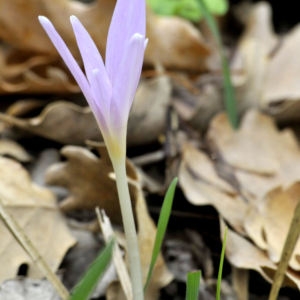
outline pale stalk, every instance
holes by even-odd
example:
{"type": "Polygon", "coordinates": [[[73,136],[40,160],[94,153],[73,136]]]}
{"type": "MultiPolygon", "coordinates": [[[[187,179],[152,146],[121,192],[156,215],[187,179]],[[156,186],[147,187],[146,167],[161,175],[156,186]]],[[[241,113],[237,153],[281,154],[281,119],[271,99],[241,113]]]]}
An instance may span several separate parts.
{"type": "Polygon", "coordinates": [[[137,234],[134,219],[133,211],[129,191],[127,179],[125,159],[114,159],[112,160],[116,178],[116,182],[120,205],[125,235],[127,246],[127,253],[129,260],[129,266],[132,285],[133,295],[134,300],[144,300],[143,285],[143,280],[139,250],[138,243],[137,234]]]}

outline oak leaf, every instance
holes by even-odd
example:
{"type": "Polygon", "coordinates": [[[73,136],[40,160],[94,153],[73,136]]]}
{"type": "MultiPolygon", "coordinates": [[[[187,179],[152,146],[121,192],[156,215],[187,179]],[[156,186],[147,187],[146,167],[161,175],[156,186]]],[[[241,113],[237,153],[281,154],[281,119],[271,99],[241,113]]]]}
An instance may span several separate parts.
{"type": "MultiPolygon", "coordinates": [[[[66,225],[65,221],[58,208],[54,195],[47,189],[38,186],[32,182],[28,173],[20,164],[10,159],[4,157],[0,157],[0,196],[5,208],[14,218],[28,236],[43,258],[54,272],[57,270],[64,256],[70,247],[75,244],[75,240],[71,235],[66,225]]],[[[0,235],[1,239],[0,256],[0,262],[2,267],[0,271],[0,281],[17,276],[20,266],[24,264],[28,266],[28,276],[32,278],[40,278],[44,276],[16,241],[1,220],[0,223],[0,235]]]]}

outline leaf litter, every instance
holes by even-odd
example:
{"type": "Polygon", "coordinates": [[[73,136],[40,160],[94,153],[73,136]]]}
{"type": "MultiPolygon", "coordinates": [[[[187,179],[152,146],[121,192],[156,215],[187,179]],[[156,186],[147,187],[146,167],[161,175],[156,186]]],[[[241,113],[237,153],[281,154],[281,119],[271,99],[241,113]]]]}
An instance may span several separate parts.
{"type": "MultiPolygon", "coordinates": [[[[291,129],[278,130],[276,122],[292,125],[298,122],[299,95],[298,78],[299,26],[280,35],[275,32],[272,22],[272,8],[266,1],[249,5],[250,10],[244,16],[244,32],[240,35],[235,49],[226,49],[232,57],[231,64],[232,78],[238,98],[242,120],[239,131],[233,131],[225,115],[219,112],[223,110],[223,100],[220,69],[220,62],[216,57],[216,49],[211,36],[201,21],[198,27],[181,18],[158,16],[148,9],[147,35],[150,41],[145,58],[145,69],[130,117],[128,140],[130,156],[147,154],[157,147],[163,154],[161,164],[168,160],[167,137],[174,130],[170,123],[170,106],[179,119],[176,129],[186,137],[182,140],[175,134],[175,143],[179,144],[174,160],[179,164],[178,175],[183,196],[194,206],[214,206],[220,216],[221,231],[224,220],[229,227],[226,256],[233,268],[255,270],[271,282],[279,262],[281,251],[299,194],[299,149],[297,137],[291,129]]],[[[24,7],[13,1],[0,1],[3,6],[0,17],[4,30],[0,30],[0,92],[2,96],[15,95],[15,100],[5,99],[6,106],[0,113],[1,135],[18,139],[0,139],[1,169],[0,193],[7,209],[18,220],[54,270],[58,270],[67,252],[71,253],[80,246],[71,234],[77,225],[85,233],[84,221],[75,222],[71,213],[87,211],[89,221],[93,219],[95,206],[104,208],[115,226],[120,220],[114,177],[107,155],[102,147],[86,144],[87,139],[101,141],[101,137],[91,113],[78,96],[79,90],[36,21],[37,15],[44,14],[52,19],[77,58],[78,54],[71,30],[65,20],[73,13],[82,19],[101,51],[105,48],[106,33],[113,8],[113,1],[94,1],[92,5],[63,0],[52,3],[28,1],[24,7]],[[34,139],[39,137],[61,149],[61,162],[52,164],[46,173],[46,183],[39,187],[25,170],[39,155],[26,144],[28,134],[34,139]],[[51,192],[53,185],[67,188],[67,196],[57,204],[55,195],[51,192]],[[51,96],[50,101],[40,102],[40,94],[51,96]],[[22,22],[15,27],[15,18],[22,22]],[[39,239],[40,233],[48,239],[39,239]],[[24,100],[24,94],[31,97],[24,100]]],[[[147,209],[152,207],[151,197],[161,196],[167,182],[160,182],[171,169],[169,163],[159,168],[154,164],[143,167],[142,173],[128,161],[128,173],[132,198],[135,203],[143,268],[146,273],[156,229],[147,209]],[[159,183],[160,190],[150,191],[143,183],[142,174],[159,183]]],[[[15,279],[22,264],[28,265],[28,277],[42,277],[27,256],[0,223],[0,235],[6,246],[0,248],[3,266],[0,280],[15,279]]],[[[161,256],[147,295],[148,299],[159,299],[160,289],[177,280],[176,267],[170,272],[161,256]]],[[[284,284],[299,288],[299,245],[298,241],[286,272],[284,284]]],[[[125,299],[119,283],[111,283],[116,278],[110,275],[107,286],[100,293],[107,293],[107,299],[125,299]]],[[[214,273],[209,256],[208,270],[201,284],[205,290],[214,273]]],[[[185,260],[185,250],[180,246],[174,253],[185,260]]],[[[101,239],[101,233],[87,232],[92,240],[101,239]]],[[[226,33],[226,22],[219,21],[220,29],[226,33]]],[[[185,268],[199,267],[188,262],[185,268]]],[[[120,231],[118,241],[124,247],[120,231]]],[[[5,290],[5,285],[1,285],[0,293],[5,290]]],[[[42,179],[32,176],[40,184],[42,179]]],[[[184,199],[175,199],[184,205],[184,199]]],[[[96,242],[91,248],[101,246],[96,242]]],[[[181,237],[178,244],[184,245],[181,237]]],[[[198,239],[193,235],[192,241],[198,239]]]]}

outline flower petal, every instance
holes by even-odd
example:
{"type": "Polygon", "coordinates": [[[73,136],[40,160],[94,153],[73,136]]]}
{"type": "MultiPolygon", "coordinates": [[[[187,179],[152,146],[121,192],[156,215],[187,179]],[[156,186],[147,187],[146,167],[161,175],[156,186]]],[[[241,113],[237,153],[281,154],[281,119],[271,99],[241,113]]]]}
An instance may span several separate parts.
{"type": "Polygon", "coordinates": [[[94,97],[94,99],[98,99],[101,101],[96,101],[96,108],[93,112],[99,124],[101,131],[108,131],[109,124],[110,120],[110,104],[112,95],[110,95],[108,99],[107,97],[107,91],[103,88],[102,79],[102,73],[99,69],[96,69],[92,70],[90,79],[91,81],[91,91],[94,97]]]}
{"type": "Polygon", "coordinates": [[[112,87],[110,82],[101,56],[94,42],[91,37],[82,24],[75,16],[71,16],[70,18],[76,39],[78,47],[79,48],[84,65],[86,74],[91,86],[93,93],[93,99],[97,99],[95,104],[98,108],[98,110],[102,110],[102,115],[107,115],[109,112],[110,102],[112,95],[112,87]],[[98,82],[95,82],[95,75],[98,79],[98,82]]]}
{"type": "Polygon", "coordinates": [[[89,84],[84,74],[76,61],[68,48],[63,40],[57,32],[53,25],[49,19],[43,16],[38,16],[40,23],[46,32],[50,39],[62,58],[84,94],[88,101],[91,99],[89,84]]]}
{"type": "Polygon", "coordinates": [[[143,62],[144,57],[145,45],[146,40],[143,35],[138,34],[134,34],[129,41],[125,44],[125,47],[122,59],[120,63],[119,70],[116,74],[113,89],[113,101],[114,105],[111,105],[111,109],[115,106],[115,110],[119,110],[119,113],[111,112],[112,117],[116,116],[122,120],[122,122],[127,123],[129,113],[140,78],[143,62]]]}
{"type": "Polygon", "coordinates": [[[106,59],[105,63],[108,75],[113,85],[115,78],[120,70],[120,63],[124,60],[125,52],[125,46],[134,34],[138,33],[145,36],[146,26],[146,9],[144,0],[130,0],[130,4],[128,0],[117,0],[117,1],[112,18],[108,34],[107,44],[106,51],[106,59]]]}

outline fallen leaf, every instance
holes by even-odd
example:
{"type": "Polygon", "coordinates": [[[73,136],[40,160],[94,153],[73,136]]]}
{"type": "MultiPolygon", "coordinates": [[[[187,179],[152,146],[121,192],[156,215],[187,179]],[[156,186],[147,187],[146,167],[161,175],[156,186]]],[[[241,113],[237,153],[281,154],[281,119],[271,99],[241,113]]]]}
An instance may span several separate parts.
{"type": "Polygon", "coordinates": [[[213,162],[208,158],[206,154],[200,151],[188,144],[186,144],[183,150],[183,155],[178,174],[179,183],[188,201],[195,205],[213,205],[227,221],[239,232],[244,232],[243,225],[244,217],[246,213],[247,206],[243,199],[239,196],[237,191],[231,186],[219,177],[214,169],[213,162]]]}
{"type": "MultiPolygon", "coordinates": [[[[98,140],[102,141],[102,137],[99,128],[89,107],[84,107],[65,101],[57,101],[47,105],[38,116],[31,118],[22,118],[18,117],[20,108],[17,103],[8,108],[8,113],[0,113],[0,120],[9,125],[33,134],[41,136],[64,144],[83,145],[86,140],[98,140]],[[18,113],[16,117],[16,109],[18,113]]],[[[160,135],[164,133],[168,106],[170,101],[171,91],[171,86],[169,78],[163,75],[159,75],[152,79],[144,80],[140,83],[135,97],[130,115],[128,126],[128,145],[138,145],[152,142],[157,140],[160,135]]],[[[23,100],[20,105],[29,113],[28,109],[35,109],[36,105],[29,105],[24,107],[23,100]]]]}
{"type": "MultiPolygon", "coordinates": [[[[239,235],[232,230],[228,229],[226,244],[226,256],[230,263],[236,267],[243,269],[254,270],[260,273],[267,281],[272,282],[272,280],[276,271],[277,267],[274,263],[272,263],[266,253],[258,248],[245,238],[239,235]]],[[[288,269],[285,275],[283,285],[286,286],[296,287],[300,290],[300,275],[294,271],[290,269],[288,269]]]]}
{"type": "Polygon", "coordinates": [[[29,53],[24,53],[24,49],[17,51],[13,49],[2,49],[0,45],[0,93],[4,94],[13,92],[32,93],[63,93],[67,92],[72,93],[79,92],[79,88],[67,71],[60,65],[51,57],[45,55],[29,53]]]}
{"type": "Polygon", "coordinates": [[[71,144],[83,144],[86,139],[101,139],[100,131],[89,107],[82,107],[72,103],[64,101],[57,101],[46,106],[40,114],[39,116],[32,118],[26,119],[14,117],[4,113],[0,113],[0,120],[10,125],[31,133],[37,135],[62,143],[71,144]]]}
{"type": "Polygon", "coordinates": [[[265,80],[263,83],[263,90],[261,106],[262,108],[276,117],[279,121],[292,120],[298,120],[300,115],[299,113],[300,105],[300,88],[298,83],[300,63],[296,58],[300,50],[300,26],[298,25],[289,32],[282,38],[280,46],[271,57],[268,67],[265,80]]]}
{"type": "MultiPolygon", "coordinates": [[[[80,58],[75,39],[68,20],[70,15],[75,15],[81,20],[96,43],[101,53],[105,53],[106,39],[108,29],[115,3],[115,0],[102,0],[95,1],[91,4],[65,0],[61,0],[49,2],[45,1],[23,1],[10,1],[2,4],[0,15],[1,24],[0,35],[2,41],[16,49],[24,52],[31,53],[31,61],[40,59],[55,63],[60,60],[57,52],[38,22],[38,15],[45,15],[51,20],[77,59],[80,58]],[[15,25],[15,20],[18,20],[18,26],[15,25]]],[[[206,58],[209,53],[209,47],[202,38],[200,32],[188,21],[175,17],[166,17],[158,16],[151,12],[151,9],[147,9],[147,36],[150,42],[145,55],[145,64],[151,65],[159,63],[166,67],[200,70],[206,69],[206,58]],[[188,53],[184,57],[181,53],[188,53]]],[[[34,91],[39,92],[44,91],[48,80],[48,91],[70,91],[74,88],[66,78],[64,70],[45,68],[48,74],[45,78],[27,64],[23,65],[23,74],[19,71],[18,76],[8,77],[5,71],[11,69],[10,63],[5,56],[5,48],[0,48],[0,58],[2,55],[2,64],[7,68],[1,73],[6,80],[0,81],[0,92],[19,91],[25,92],[34,91]],[[17,78],[18,84],[14,83],[17,78]]]]}
{"type": "MultiPolygon", "coordinates": [[[[115,182],[110,175],[113,171],[108,155],[104,147],[97,144],[92,144],[94,148],[98,150],[100,154],[100,159],[85,148],[72,146],[67,146],[62,149],[62,154],[67,157],[67,161],[50,167],[46,174],[46,180],[49,184],[67,187],[71,195],[62,202],[61,206],[64,211],[84,208],[93,210],[97,207],[104,210],[111,220],[115,223],[121,223],[120,209],[115,182]]],[[[130,190],[132,202],[135,209],[135,216],[138,226],[138,239],[140,250],[144,279],[146,279],[156,232],[156,228],[147,210],[146,204],[140,184],[139,176],[135,168],[130,161],[127,161],[127,172],[130,184],[130,190]]],[[[162,257],[159,256],[147,293],[147,299],[155,299],[158,294],[159,289],[169,283],[172,277],[167,270],[162,257]]],[[[116,293],[122,295],[120,299],[124,299],[120,285],[116,287],[116,293]]]]}
{"type": "Polygon", "coordinates": [[[8,156],[14,158],[19,161],[22,162],[29,162],[32,158],[28,152],[20,145],[14,141],[13,140],[5,139],[0,139],[0,155],[4,156],[8,156]]]}
{"type": "Polygon", "coordinates": [[[208,138],[210,145],[214,152],[219,154],[231,168],[234,168],[234,173],[240,185],[240,189],[248,195],[260,199],[269,191],[278,186],[287,187],[300,179],[300,170],[296,167],[300,161],[300,155],[299,146],[296,137],[290,129],[279,131],[276,126],[274,120],[270,117],[253,110],[249,110],[245,115],[240,125],[240,129],[236,131],[232,129],[225,114],[221,114],[215,117],[208,132],[208,138]]]}
{"type": "MultiPolygon", "coordinates": [[[[58,268],[64,256],[70,247],[75,244],[75,240],[71,235],[65,223],[65,221],[58,209],[54,195],[49,190],[40,187],[33,183],[28,174],[19,163],[7,158],[0,157],[0,195],[6,209],[10,213],[23,229],[49,266],[55,272],[58,268]]],[[[40,278],[44,276],[21,247],[15,240],[1,220],[0,223],[0,234],[1,238],[0,257],[0,262],[2,267],[0,271],[0,281],[17,276],[19,268],[23,264],[28,265],[28,276],[32,278],[40,278]]]]}
{"type": "MultiPolygon", "coordinates": [[[[251,267],[251,259],[241,257],[231,249],[229,255],[232,255],[231,262],[235,267],[255,269],[270,281],[277,266],[296,205],[299,200],[300,186],[300,172],[298,167],[300,163],[300,150],[296,137],[290,129],[278,130],[274,121],[271,117],[254,110],[250,110],[244,115],[238,130],[234,130],[224,113],[217,115],[212,121],[208,130],[206,139],[208,150],[213,160],[205,153],[188,144],[183,147],[181,164],[179,171],[179,182],[186,197],[194,205],[212,205],[217,209],[223,219],[229,224],[241,240],[248,239],[255,258],[258,262],[251,267]]],[[[286,276],[299,287],[300,253],[300,240],[299,240],[292,256],[286,276]]]]}
{"type": "MultiPolygon", "coordinates": [[[[263,200],[259,203],[259,207],[250,206],[250,211],[245,220],[245,227],[249,237],[258,244],[257,240],[263,239],[265,243],[265,248],[271,261],[275,263],[279,263],[283,246],[285,241],[296,206],[299,200],[300,188],[300,184],[298,181],[287,189],[277,188],[269,192],[263,200]]],[[[300,271],[300,239],[299,239],[290,260],[289,265],[293,270],[300,271]]]]}
{"type": "Polygon", "coordinates": [[[61,154],[66,158],[66,162],[56,163],[49,168],[46,173],[45,178],[47,184],[65,187],[69,190],[70,195],[60,203],[60,207],[64,212],[75,210],[88,209],[93,210],[97,207],[104,210],[113,222],[121,224],[120,207],[118,201],[117,191],[115,187],[115,182],[109,176],[113,171],[109,158],[104,146],[98,148],[101,154],[100,158],[85,148],[77,146],[66,146],[61,150],[61,154]]]}
{"type": "Polygon", "coordinates": [[[265,80],[269,65],[271,52],[278,42],[278,37],[275,35],[272,23],[272,11],[271,6],[269,3],[262,1],[254,5],[248,14],[245,31],[240,40],[233,60],[231,65],[232,71],[232,79],[236,89],[237,99],[239,99],[239,108],[242,112],[249,108],[260,107],[265,80]]]}

